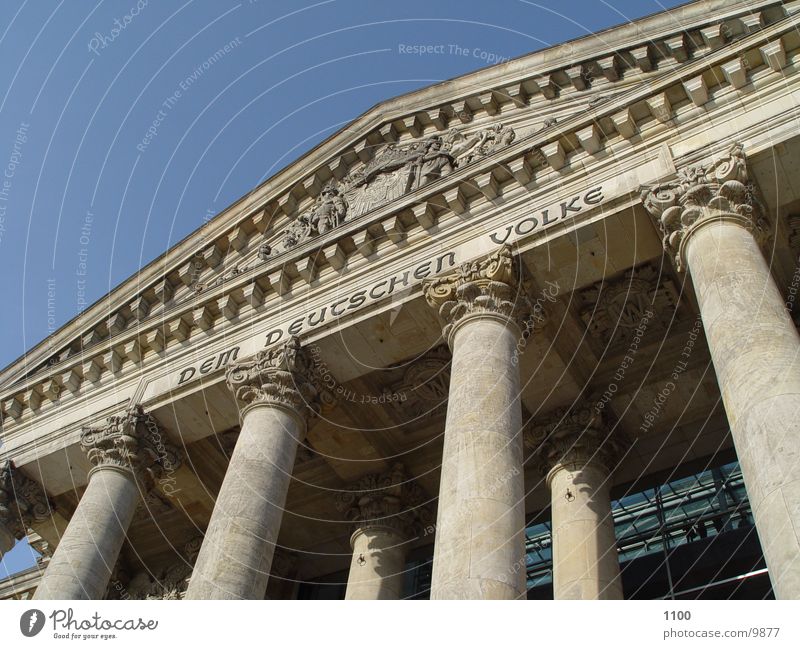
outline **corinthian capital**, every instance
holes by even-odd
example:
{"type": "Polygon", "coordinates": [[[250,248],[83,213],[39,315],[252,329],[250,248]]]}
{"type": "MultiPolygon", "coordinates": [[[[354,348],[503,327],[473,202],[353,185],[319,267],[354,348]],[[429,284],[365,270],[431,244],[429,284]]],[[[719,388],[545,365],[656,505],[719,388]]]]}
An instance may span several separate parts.
{"type": "Polygon", "coordinates": [[[767,227],[762,206],[748,177],[746,161],[741,144],[735,144],[726,156],[711,163],[679,168],[677,180],[668,183],[642,188],[642,198],[644,206],[657,221],[663,236],[663,243],[666,250],[674,256],[679,270],[686,268],[685,247],[690,235],[700,227],[716,220],[727,220],[736,222],[750,230],[761,243],[767,236],[767,227]]]}
{"type": "Polygon", "coordinates": [[[584,466],[588,464],[599,464],[611,473],[629,445],[626,437],[618,430],[612,430],[605,418],[604,412],[592,407],[579,406],[570,408],[562,408],[553,412],[545,423],[532,426],[525,434],[525,446],[537,453],[541,474],[546,475],[558,465],[577,466],[584,466]]]}
{"type": "Polygon", "coordinates": [[[305,350],[301,346],[298,338],[292,337],[285,344],[269,350],[262,351],[250,358],[229,367],[226,373],[227,384],[234,394],[242,412],[255,405],[273,404],[290,408],[302,415],[317,413],[323,404],[328,404],[332,399],[331,395],[320,387],[313,361],[305,350]]]}
{"type": "Polygon", "coordinates": [[[170,444],[154,418],[138,406],[121,415],[109,417],[104,426],[93,428],[84,428],[81,438],[81,447],[94,467],[93,471],[100,468],[110,467],[131,472],[142,485],[149,489],[155,480],[165,472],[176,469],[180,464],[180,452],[170,444]]]}
{"type": "Polygon", "coordinates": [[[443,331],[445,339],[449,341],[453,330],[465,317],[477,315],[496,316],[520,323],[531,309],[530,303],[526,296],[519,291],[517,268],[509,246],[504,246],[496,252],[481,260],[462,263],[457,272],[425,282],[423,289],[428,304],[438,309],[440,315],[446,324],[443,331]]]}
{"type": "Polygon", "coordinates": [[[348,489],[337,494],[336,501],[337,508],[357,529],[371,526],[390,527],[405,536],[412,536],[415,530],[431,523],[432,519],[430,510],[424,506],[425,495],[420,486],[408,476],[400,463],[385,473],[368,475],[361,478],[348,489]]]}
{"type": "Polygon", "coordinates": [[[40,485],[27,477],[14,467],[12,462],[6,461],[0,467],[0,526],[4,527],[9,533],[17,539],[23,538],[32,524],[47,519],[51,513],[50,505],[46,494],[40,485]]]}

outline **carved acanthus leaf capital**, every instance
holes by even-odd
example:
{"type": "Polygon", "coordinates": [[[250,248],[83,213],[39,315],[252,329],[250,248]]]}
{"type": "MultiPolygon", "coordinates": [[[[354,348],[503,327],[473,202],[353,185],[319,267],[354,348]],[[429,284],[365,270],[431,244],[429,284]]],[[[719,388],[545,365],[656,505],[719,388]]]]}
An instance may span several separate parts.
{"type": "Polygon", "coordinates": [[[666,250],[674,256],[679,270],[686,268],[685,247],[691,233],[709,221],[724,219],[735,221],[751,231],[759,243],[763,243],[768,235],[768,225],[764,217],[764,209],[748,176],[746,160],[742,145],[736,143],[725,157],[708,164],[694,165],[679,169],[677,179],[667,183],[642,188],[642,204],[657,221],[663,236],[663,244],[666,250]]]}
{"type": "Polygon", "coordinates": [[[124,414],[109,417],[104,426],[95,428],[89,427],[83,429],[80,443],[94,469],[110,467],[132,472],[144,488],[149,490],[157,479],[167,472],[173,471],[181,465],[181,452],[169,442],[166,435],[152,416],[144,412],[139,405],[124,414]]]}
{"type": "Polygon", "coordinates": [[[424,504],[426,500],[424,492],[416,482],[409,478],[401,464],[397,464],[385,473],[365,475],[348,489],[338,493],[336,497],[336,507],[353,525],[355,530],[372,526],[389,527],[408,537],[432,522],[431,512],[424,504]]]}
{"type": "Polygon", "coordinates": [[[525,434],[525,446],[537,454],[540,472],[545,476],[555,467],[561,465],[576,465],[599,464],[609,471],[613,471],[629,446],[629,440],[618,428],[614,429],[607,422],[604,412],[592,406],[578,406],[570,408],[561,408],[553,412],[545,423],[531,426],[525,434]]]}
{"type": "Polygon", "coordinates": [[[457,272],[425,282],[423,289],[428,304],[438,309],[440,317],[446,322],[443,332],[445,339],[450,343],[450,336],[456,325],[467,316],[478,315],[495,315],[515,322],[521,326],[532,309],[530,301],[524,293],[519,290],[518,275],[515,260],[509,246],[504,246],[496,252],[481,260],[462,263],[457,272]]]}
{"type": "Polygon", "coordinates": [[[51,514],[51,507],[46,494],[40,485],[23,474],[9,461],[5,461],[0,467],[0,526],[4,527],[18,540],[23,538],[27,533],[27,529],[33,524],[47,519],[51,514]]]}
{"type": "Polygon", "coordinates": [[[323,406],[331,405],[334,396],[320,385],[312,358],[301,346],[298,337],[292,337],[283,345],[259,352],[254,356],[229,367],[226,373],[227,384],[232,391],[242,411],[254,405],[280,405],[294,410],[302,416],[318,413],[323,406]]]}

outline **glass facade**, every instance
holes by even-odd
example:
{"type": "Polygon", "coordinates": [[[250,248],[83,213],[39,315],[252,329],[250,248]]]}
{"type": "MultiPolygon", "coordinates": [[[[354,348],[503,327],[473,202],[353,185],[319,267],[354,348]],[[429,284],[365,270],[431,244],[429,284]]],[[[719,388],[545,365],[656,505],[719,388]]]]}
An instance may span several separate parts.
{"type": "MultiPolygon", "coordinates": [[[[625,490],[618,498],[611,500],[625,597],[629,599],[684,598],[772,598],[768,580],[752,518],[752,514],[738,463],[732,462],[680,478],[640,491],[625,490]]],[[[552,556],[549,512],[542,512],[526,530],[528,598],[552,598],[552,556]]]]}

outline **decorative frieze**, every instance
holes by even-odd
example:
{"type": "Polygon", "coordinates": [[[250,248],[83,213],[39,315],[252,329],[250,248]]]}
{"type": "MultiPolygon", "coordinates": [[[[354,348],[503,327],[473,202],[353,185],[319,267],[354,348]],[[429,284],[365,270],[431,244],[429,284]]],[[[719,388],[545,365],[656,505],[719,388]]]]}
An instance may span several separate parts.
{"type": "Polygon", "coordinates": [[[27,533],[28,528],[35,523],[43,521],[50,517],[51,509],[48,497],[40,485],[23,474],[9,461],[4,461],[0,467],[0,526],[4,527],[15,539],[22,539],[27,533]]]}
{"type": "Polygon", "coordinates": [[[254,405],[272,404],[290,408],[300,413],[318,413],[323,406],[333,404],[333,395],[321,386],[311,358],[301,346],[298,337],[291,337],[286,343],[268,350],[261,351],[254,356],[229,367],[226,373],[227,384],[233,392],[242,413],[248,408],[254,405]]]}
{"type": "Polygon", "coordinates": [[[387,403],[391,403],[408,415],[416,417],[425,414],[430,414],[434,411],[446,405],[448,399],[450,379],[451,354],[445,345],[441,345],[409,365],[405,371],[402,380],[388,388],[385,392],[392,395],[399,395],[401,400],[387,399],[387,403]]]}
{"type": "Polygon", "coordinates": [[[578,405],[568,408],[560,408],[549,415],[546,422],[532,425],[525,433],[525,447],[534,452],[542,475],[546,475],[555,467],[561,465],[574,465],[579,466],[591,463],[597,463],[605,467],[609,472],[613,471],[629,446],[629,441],[619,428],[610,426],[604,411],[591,406],[578,405]]]}
{"type": "MultiPolygon", "coordinates": [[[[551,163],[565,170],[573,168],[568,161],[577,153],[573,146],[576,141],[587,154],[615,138],[613,131],[624,138],[645,137],[650,127],[642,109],[647,107],[647,99],[664,92],[676,103],[684,93],[695,104],[714,99],[719,87],[729,84],[734,90],[748,84],[748,71],[759,61],[767,71],[781,68],[781,46],[787,61],[791,61],[793,42],[784,36],[792,27],[783,18],[791,13],[785,6],[773,5],[759,12],[752,8],[738,16],[730,15],[718,22],[725,25],[724,30],[731,30],[731,43],[712,52],[701,46],[703,60],[696,60],[691,29],[638,43],[633,42],[617,50],[611,65],[618,73],[610,72],[609,83],[613,77],[625,78],[630,52],[647,43],[652,44],[648,52],[657,70],[663,56],[685,63],[686,74],[679,77],[672,70],[649,83],[644,83],[631,94],[625,94],[625,107],[615,100],[594,108],[592,104],[576,118],[568,117],[563,133],[558,134],[564,157],[552,141],[552,133],[546,129],[522,149],[516,140],[507,148],[513,152],[499,161],[517,183],[527,185],[535,176],[544,154],[533,156],[531,152],[546,148],[550,154],[551,163]],[[747,17],[759,15],[757,33],[750,27],[744,28],[747,17]],[[587,128],[590,122],[604,125],[601,129],[602,138],[587,128]],[[779,38],[779,45],[760,49],[779,38]],[[703,71],[703,79],[697,77],[703,71]]],[[[345,183],[356,176],[356,167],[362,170],[370,163],[379,171],[370,182],[359,184],[361,192],[380,194],[379,188],[390,174],[389,169],[375,162],[383,148],[373,157],[376,145],[406,147],[414,142],[397,144],[379,132],[386,124],[363,137],[360,149],[347,148],[315,169],[312,176],[302,179],[288,189],[281,184],[283,194],[264,198],[263,206],[248,205],[249,214],[233,218],[232,231],[220,232],[213,243],[222,256],[222,263],[217,265],[217,270],[226,269],[221,279],[192,277],[192,261],[199,253],[211,251],[211,257],[202,261],[204,266],[217,259],[206,238],[199,240],[197,249],[186,253],[163,277],[153,278],[154,284],[143,288],[139,296],[125,296],[126,305],[119,308],[126,320],[139,321],[148,320],[144,333],[130,325],[118,335],[140,336],[142,348],[131,355],[120,353],[121,372],[131,363],[145,362],[142,356],[161,352],[172,341],[160,339],[152,329],[156,324],[149,321],[164,312],[164,301],[172,298],[170,291],[160,280],[168,277],[171,286],[178,286],[177,300],[185,311],[199,306],[192,291],[186,289],[185,280],[198,281],[204,292],[215,293],[209,299],[209,304],[220,297],[220,283],[241,284],[237,275],[247,273],[252,280],[253,271],[263,263],[275,261],[274,239],[283,236],[269,224],[285,227],[286,219],[294,218],[295,206],[302,203],[333,177],[337,179],[348,210],[344,221],[350,221],[356,213],[351,197],[345,189],[345,183]],[[255,236],[256,231],[267,237],[262,240],[255,236]],[[257,256],[259,243],[264,248],[257,256]],[[244,232],[251,233],[246,242],[244,232]],[[360,156],[364,164],[357,162],[360,156]]],[[[503,115],[513,106],[528,105],[542,89],[535,79],[567,78],[561,71],[537,69],[531,77],[515,80],[504,80],[501,87],[457,99],[437,107],[420,110],[411,115],[391,121],[396,138],[407,132],[416,138],[431,131],[434,123],[444,144],[452,137],[446,129],[461,116],[455,105],[470,113],[478,113],[496,104],[503,115]],[[486,104],[477,101],[479,96],[492,97],[486,104]]],[[[81,333],[71,341],[66,339],[57,355],[51,355],[59,374],[78,369],[79,374],[73,377],[62,394],[65,399],[92,388],[91,380],[85,380],[76,356],[82,354],[81,333]]],[[[447,204],[455,212],[469,210],[469,199],[447,187],[442,191],[453,199],[427,197],[418,205],[404,209],[407,216],[420,214],[415,223],[411,217],[403,225],[412,229],[417,225],[427,229],[434,227],[440,215],[431,206],[435,199],[436,205],[447,204]]],[[[318,272],[326,266],[338,271],[345,267],[352,250],[351,233],[343,233],[342,242],[326,241],[325,254],[320,257],[318,272]]],[[[483,183],[477,196],[509,191],[501,182],[494,169],[493,174],[479,173],[483,183]]],[[[25,417],[30,408],[4,398],[0,404],[0,412],[17,420],[25,417]]],[[[456,162],[455,171],[469,156],[470,147],[454,141],[450,156],[456,162]],[[462,146],[464,150],[460,155],[456,146],[462,146]]],[[[286,293],[296,271],[292,271],[292,276],[270,286],[263,276],[263,293],[274,290],[279,296],[286,293]]],[[[586,60],[580,64],[586,69],[610,70],[606,51],[595,60],[586,60]]],[[[677,103],[670,119],[676,124],[696,118],[696,111],[682,111],[677,103]]],[[[41,373],[40,383],[44,383],[48,360],[31,369],[20,368],[20,378],[41,373]]],[[[102,334],[98,343],[111,335],[104,320],[114,313],[105,312],[92,327],[102,334]]],[[[458,179],[461,187],[474,187],[475,178],[458,179]]],[[[240,297],[237,292],[236,299],[260,306],[261,299],[240,297]]],[[[485,137],[487,142],[503,142],[505,136],[485,137]]],[[[195,326],[188,336],[203,335],[203,329],[195,326]]],[[[100,383],[112,370],[100,368],[100,383]]],[[[390,239],[400,242],[402,234],[396,230],[390,239]]],[[[313,281],[317,273],[308,272],[306,281],[313,281]]],[[[709,27],[705,17],[697,26],[709,27]]],[[[599,99],[609,97],[607,93],[593,95],[599,99]]],[[[417,142],[426,142],[435,136],[429,135],[417,142]]],[[[127,350],[127,341],[119,341],[123,350],[127,350]]],[[[773,74],[784,76],[788,67],[773,74]]],[[[51,403],[43,402],[41,408],[52,407],[51,403]]],[[[179,327],[176,332],[182,336],[186,331],[179,327]]],[[[441,156],[432,146],[434,157],[441,156]]],[[[288,260],[287,264],[293,268],[295,261],[288,260]]],[[[568,92],[587,92],[565,88],[568,92]]],[[[234,285],[231,290],[242,290],[234,285]]]]}
{"type": "Polygon", "coordinates": [[[405,536],[410,537],[432,523],[432,514],[425,505],[426,499],[424,492],[414,480],[408,476],[402,464],[397,463],[389,471],[379,474],[372,474],[362,477],[346,490],[336,493],[336,507],[353,525],[354,530],[371,526],[390,527],[405,536]]]}
{"type": "Polygon", "coordinates": [[[641,189],[643,205],[657,221],[662,232],[665,249],[673,255],[679,270],[685,270],[685,246],[689,236],[696,229],[711,221],[723,219],[734,220],[748,228],[762,243],[768,233],[768,226],[764,216],[764,210],[748,177],[746,161],[742,145],[737,143],[732,146],[727,155],[708,164],[694,165],[678,169],[678,178],[674,181],[641,189]]]}
{"type": "Polygon", "coordinates": [[[171,444],[152,416],[144,412],[139,405],[126,413],[109,417],[104,426],[96,428],[84,427],[79,444],[93,466],[92,471],[102,468],[112,467],[131,472],[147,491],[163,473],[175,470],[181,465],[181,452],[171,444]]]}
{"type": "Polygon", "coordinates": [[[649,263],[626,272],[622,277],[608,281],[602,281],[580,291],[580,316],[592,338],[600,343],[604,349],[610,345],[624,345],[641,330],[643,322],[649,322],[649,328],[660,333],[670,326],[670,322],[677,316],[678,293],[671,279],[649,263]]]}
{"type": "Polygon", "coordinates": [[[294,220],[284,234],[282,249],[277,252],[289,249],[309,239],[327,232],[350,220],[443,177],[457,169],[489,155],[512,143],[516,136],[513,129],[499,123],[466,135],[454,128],[445,135],[434,135],[399,146],[393,142],[382,146],[366,164],[347,175],[340,184],[333,180],[325,186],[313,206],[294,220]]]}
{"type": "Polygon", "coordinates": [[[348,210],[348,204],[340,190],[338,183],[334,179],[325,186],[311,209],[297,217],[284,234],[283,249],[288,249],[293,247],[309,238],[323,234],[335,228],[343,222],[348,210]]]}
{"type": "Polygon", "coordinates": [[[450,335],[457,324],[466,317],[475,315],[498,316],[521,323],[531,308],[528,298],[519,290],[516,263],[509,246],[504,246],[483,260],[462,263],[457,272],[424,283],[423,288],[427,302],[433,307],[438,308],[439,314],[446,324],[443,330],[444,339],[449,341],[450,335]]]}

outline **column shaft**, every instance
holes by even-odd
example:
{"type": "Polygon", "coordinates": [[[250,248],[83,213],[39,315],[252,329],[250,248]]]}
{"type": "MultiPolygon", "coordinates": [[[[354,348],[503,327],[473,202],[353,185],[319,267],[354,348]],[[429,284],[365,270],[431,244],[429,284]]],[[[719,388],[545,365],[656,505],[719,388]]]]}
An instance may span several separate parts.
{"type": "Polygon", "coordinates": [[[242,428],[231,458],[187,592],[187,599],[264,599],[274,551],[299,441],[304,434],[305,423],[295,411],[280,405],[267,403],[250,407],[244,414],[242,428]]]}
{"type": "Polygon", "coordinates": [[[407,540],[394,529],[387,527],[366,527],[357,529],[351,540],[353,551],[345,598],[349,600],[390,600],[401,599],[403,595],[403,585],[407,540]]]}
{"type": "Polygon", "coordinates": [[[506,317],[485,315],[466,317],[451,334],[453,357],[444,443],[431,592],[431,599],[523,599],[526,591],[524,548],[524,501],[519,370],[514,361],[519,331],[506,317]]]}
{"type": "Polygon", "coordinates": [[[140,491],[131,471],[109,466],[102,466],[93,471],[86,489],[54,554],[47,567],[33,599],[102,599],[140,498],[140,491]]]}
{"type": "Polygon", "coordinates": [[[714,220],[693,231],[686,245],[686,259],[698,300],[704,328],[761,543],[776,596],[780,598],[800,598],[800,413],[800,339],[758,245],[750,231],[730,220],[714,220]]]}
{"type": "Polygon", "coordinates": [[[615,534],[609,495],[610,483],[608,470],[596,464],[559,464],[549,473],[548,480],[551,491],[552,515],[552,541],[554,598],[558,600],[567,599],[622,599],[622,592],[615,534]]]}

